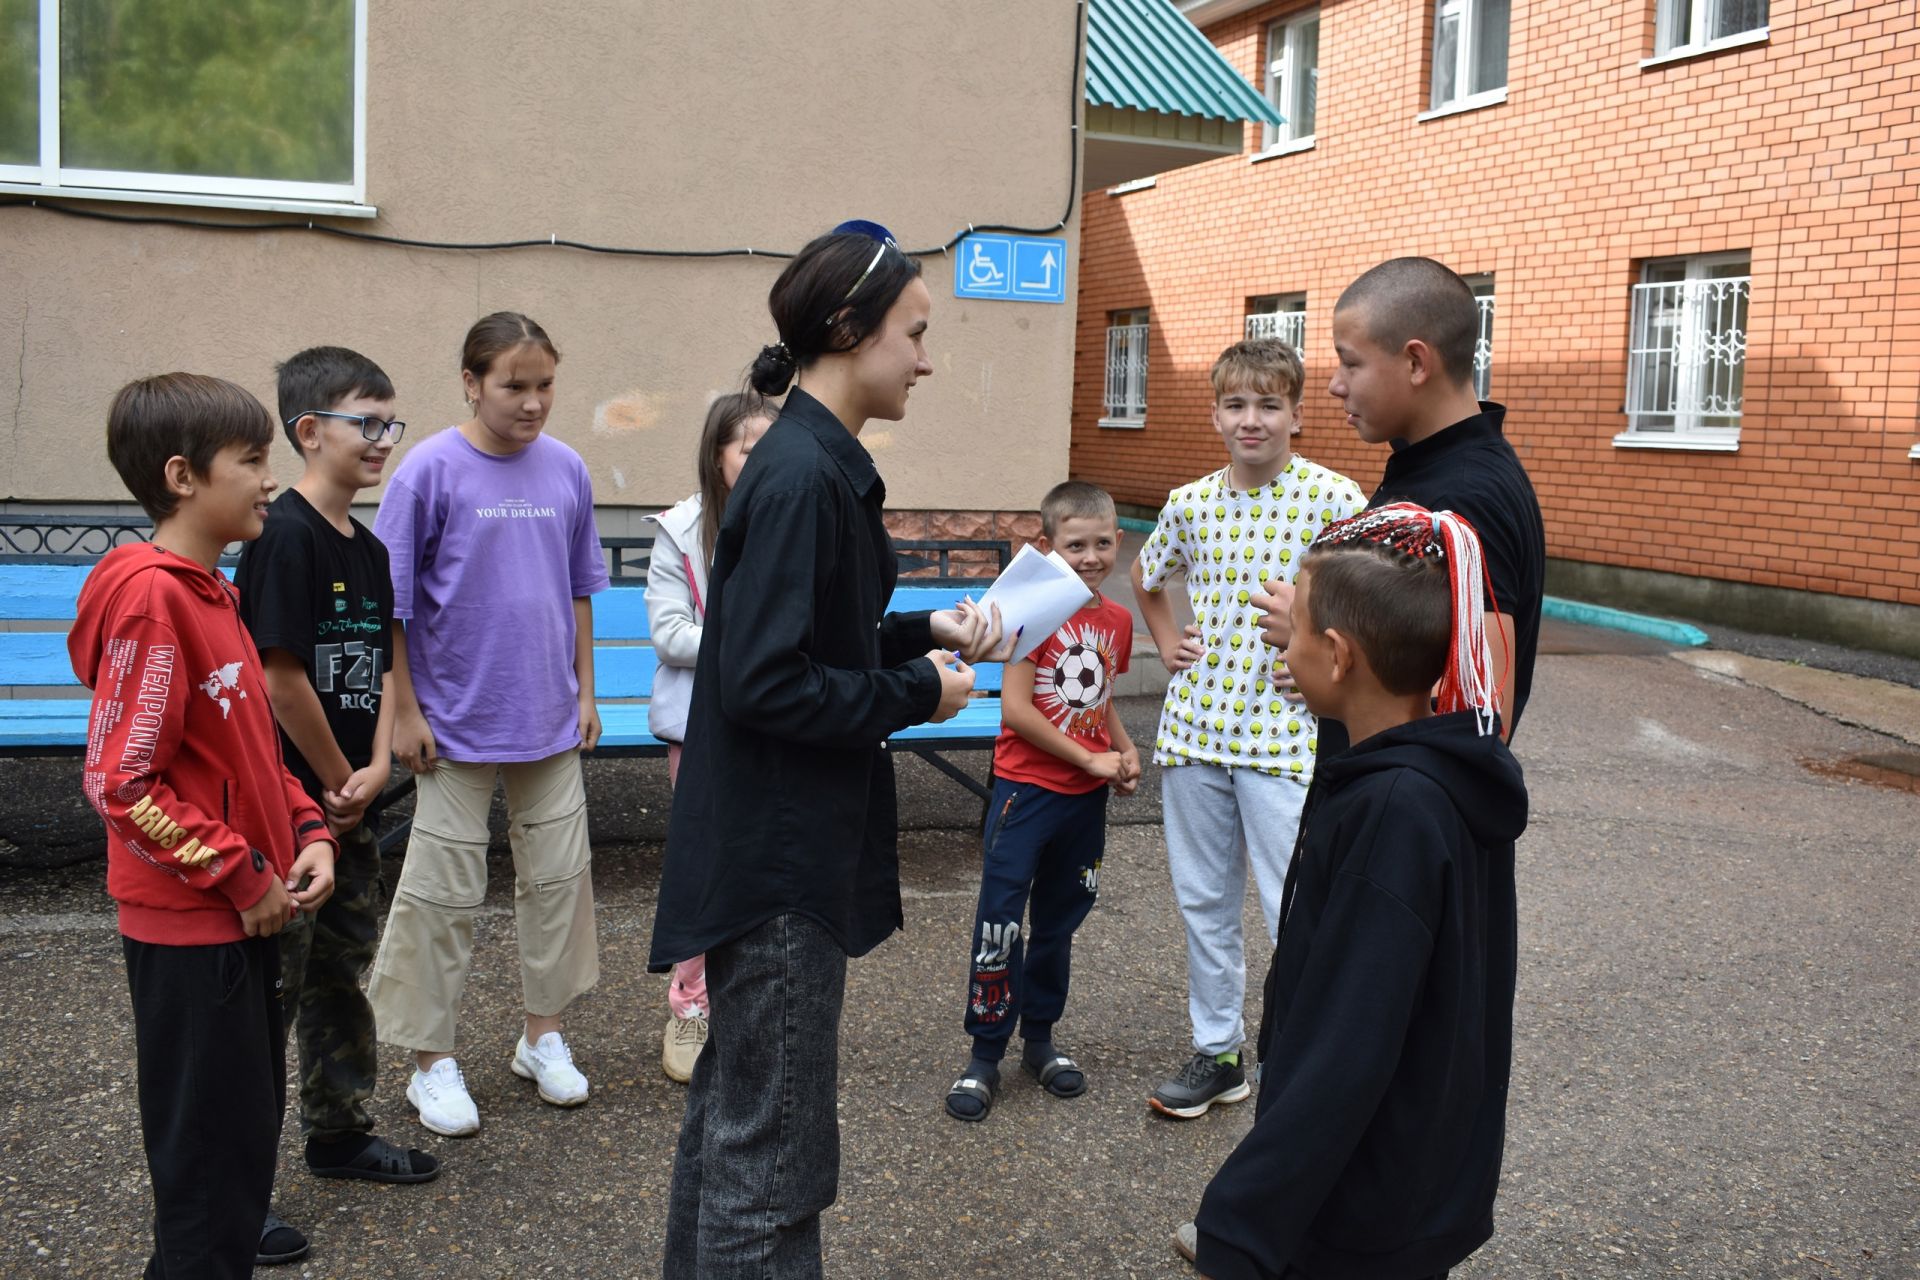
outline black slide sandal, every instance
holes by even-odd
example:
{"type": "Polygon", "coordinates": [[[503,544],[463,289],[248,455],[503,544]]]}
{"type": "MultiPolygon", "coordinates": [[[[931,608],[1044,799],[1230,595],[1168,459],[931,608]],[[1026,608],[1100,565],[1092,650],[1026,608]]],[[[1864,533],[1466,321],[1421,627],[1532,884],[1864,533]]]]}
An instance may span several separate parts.
{"type": "Polygon", "coordinates": [[[945,1109],[950,1116],[964,1122],[980,1122],[991,1112],[1000,1082],[997,1071],[990,1074],[970,1072],[961,1076],[950,1088],[945,1098],[945,1109]],[[970,1100],[979,1104],[980,1110],[975,1114],[956,1108],[956,1100],[970,1100]]]}
{"type": "Polygon", "coordinates": [[[308,1168],[315,1176],[345,1179],[361,1179],[384,1183],[410,1184],[426,1182],[438,1176],[440,1164],[436,1157],[416,1149],[402,1149],[380,1137],[370,1137],[367,1144],[358,1155],[343,1164],[320,1166],[309,1161],[308,1168]]]}
{"type": "Polygon", "coordinates": [[[310,1252],[310,1244],[304,1234],[284,1221],[278,1214],[270,1210],[262,1226],[255,1262],[256,1267],[281,1265],[298,1261],[310,1252]]]}
{"type": "Polygon", "coordinates": [[[1063,1054],[1057,1054],[1039,1063],[1023,1059],[1023,1066],[1035,1076],[1042,1088],[1054,1097],[1065,1099],[1081,1096],[1088,1088],[1084,1071],[1069,1057],[1063,1054]],[[1070,1081],[1062,1081],[1061,1076],[1072,1076],[1070,1081]]]}

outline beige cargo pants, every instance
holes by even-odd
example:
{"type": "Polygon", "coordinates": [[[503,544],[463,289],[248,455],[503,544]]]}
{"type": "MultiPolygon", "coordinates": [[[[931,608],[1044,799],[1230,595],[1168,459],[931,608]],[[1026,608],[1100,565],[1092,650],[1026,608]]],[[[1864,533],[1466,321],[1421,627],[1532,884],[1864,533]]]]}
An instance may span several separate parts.
{"type": "Polygon", "coordinates": [[[580,753],[571,749],[539,761],[520,763],[463,763],[440,759],[417,779],[418,797],[408,850],[368,984],[380,1040],[415,1051],[454,1053],[457,1019],[472,956],[474,915],[483,903],[487,881],[488,814],[496,775],[504,777],[515,878],[514,900],[525,1010],[537,1016],[557,1015],[598,982],[598,966],[586,804],[580,753]]]}

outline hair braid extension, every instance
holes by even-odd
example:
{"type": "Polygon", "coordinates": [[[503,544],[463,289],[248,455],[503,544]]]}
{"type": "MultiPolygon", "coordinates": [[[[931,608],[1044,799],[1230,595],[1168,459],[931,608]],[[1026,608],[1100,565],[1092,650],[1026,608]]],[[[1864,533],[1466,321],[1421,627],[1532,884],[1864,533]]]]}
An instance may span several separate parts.
{"type": "Polygon", "coordinates": [[[1372,509],[1326,527],[1313,544],[1316,551],[1357,543],[1372,543],[1418,560],[1439,561],[1446,565],[1451,597],[1452,637],[1438,691],[1437,708],[1441,713],[1472,709],[1480,735],[1492,734],[1500,697],[1485,625],[1485,600],[1490,596],[1480,539],[1469,521],[1450,511],[1432,511],[1404,501],[1372,509]]]}

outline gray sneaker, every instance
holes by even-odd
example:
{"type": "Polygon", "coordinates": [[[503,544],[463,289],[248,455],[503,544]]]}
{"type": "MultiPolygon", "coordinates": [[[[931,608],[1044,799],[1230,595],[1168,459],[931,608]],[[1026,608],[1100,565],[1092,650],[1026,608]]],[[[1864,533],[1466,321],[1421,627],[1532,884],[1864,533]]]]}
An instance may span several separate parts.
{"type": "Polygon", "coordinates": [[[1194,1222],[1188,1221],[1180,1224],[1174,1233],[1173,1242],[1176,1251],[1189,1263],[1197,1266],[1197,1228],[1194,1222]]]}
{"type": "Polygon", "coordinates": [[[1149,1105],[1164,1116],[1180,1119],[1192,1119],[1203,1115],[1216,1103],[1234,1103],[1245,1099],[1252,1093],[1241,1064],[1221,1064],[1212,1055],[1197,1052],[1177,1075],[1158,1086],[1150,1096],[1149,1105]]]}

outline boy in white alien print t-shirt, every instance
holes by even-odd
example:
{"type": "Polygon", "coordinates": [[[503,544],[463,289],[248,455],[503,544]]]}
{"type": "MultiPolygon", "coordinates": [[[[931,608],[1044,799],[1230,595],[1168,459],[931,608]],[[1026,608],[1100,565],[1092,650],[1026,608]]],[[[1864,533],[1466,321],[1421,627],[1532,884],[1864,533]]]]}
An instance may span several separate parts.
{"type": "Polygon", "coordinates": [[[1280,659],[1260,638],[1260,612],[1249,602],[1267,581],[1292,582],[1300,558],[1321,528],[1363,510],[1366,501],[1352,480],[1291,454],[1291,436],[1298,426],[1304,374],[1298,354],[1282,341],[1267,339],[1235,343],[1213,365],[1213,423],[1227,446],[1230,465],[1172,492],[1133,569],[1136,596],[1171,678],[1156,737],[1154,761],[1163,767],[1162,794],[1170,870],[1187,935],[1193,1056],[1181,1070],[1154,1090],[1148,1103],[1163,1115],[1192,1119],[1219,1102],[1237,1102],[1250,1094],[1241,1057],[1245,971],[1241,919],[1248,865],[1252,867],[1271,944],[1276,934],[1281,894],[1314,761],[1315,724],[1305,707],[1283,700],[1270,681],[1270,665],[1280,659]],[[1182,634],[1163,587],[1182,573],[1195,621],[1182,634]]]}

